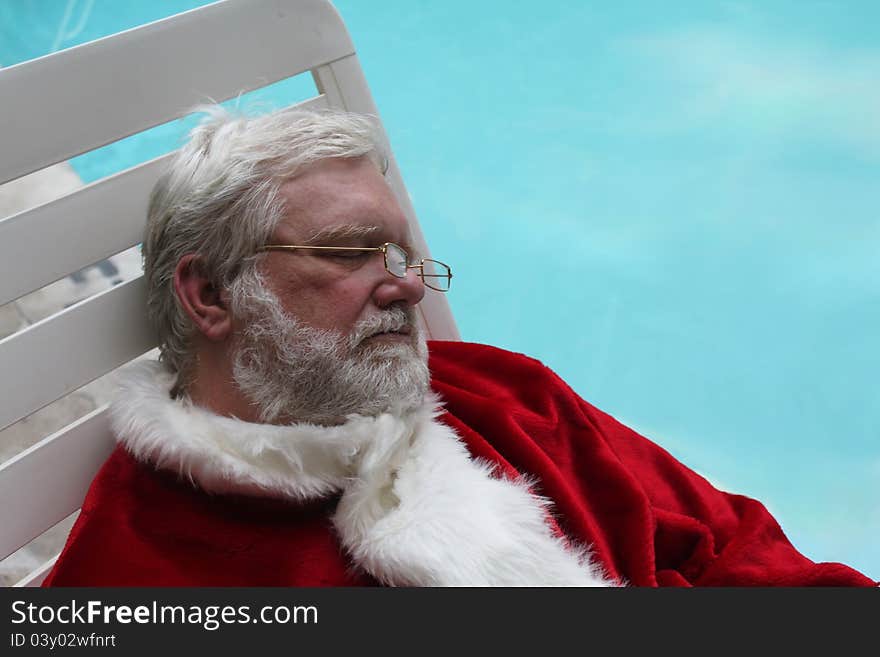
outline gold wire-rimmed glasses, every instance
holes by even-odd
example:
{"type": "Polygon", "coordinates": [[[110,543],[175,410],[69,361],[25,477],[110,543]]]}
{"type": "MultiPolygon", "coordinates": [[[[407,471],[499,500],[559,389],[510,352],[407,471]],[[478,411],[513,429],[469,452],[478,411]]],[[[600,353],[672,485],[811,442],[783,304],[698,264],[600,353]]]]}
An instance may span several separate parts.
{"type": "Polygon", "coordinates": [[[423,257],[418,264],[409,264],[409,257],[406,251],[400,246],[394,243],[387,242],[378,247],[352,247],[272,244],[260,247],[257,251],[284,251],[293,252],[301,250],[311,250],[329,252],[335,251],[356,252],[366,253],[371,252],[382,252],[385,268],[388,273],[397,278],[405,278],[408,269],[415,269],[425,286],[437,291],[444,292],[449,290],[452,276],[451,267],[439,261],[423,257]]]}

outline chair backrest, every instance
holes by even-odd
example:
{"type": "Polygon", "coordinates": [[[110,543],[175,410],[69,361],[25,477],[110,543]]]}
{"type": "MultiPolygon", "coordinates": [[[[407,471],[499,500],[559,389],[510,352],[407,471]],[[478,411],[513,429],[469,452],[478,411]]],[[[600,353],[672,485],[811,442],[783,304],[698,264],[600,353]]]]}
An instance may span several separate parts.
{"type": "MultiPolygon", "coordinates": [[[[220,101],[304,72],[311,72],[318,93],[304,105],[341,108],[379,116],[346,29],[335,9],[325,0],[225,0],[112,36],[0,70],[0,184],[179,117],[208,97],[220,101]]],[[[144,285],[140,276],[72,306],[0,341],[0,430],[156,346],[144,316],[144,285]]],[[[167,155],[96,182],[56,200],[0,220],[0,306],[141,242],[148,194],[166,159],[167,155]]],[[[78,509],[94,474],[113,446],[104,406],[47,437],[0,467],[0,560],[78,509]]],[[[445,295],[430,295],[420,306],[421,317],[432,339],[459,339],[445,295]]],[[[417,246],[429,253],[392,154],[387,176],[411,223],[417,246]]],[[[51,564],[47,563],[28,579],[37,584],[51,564]]]]}

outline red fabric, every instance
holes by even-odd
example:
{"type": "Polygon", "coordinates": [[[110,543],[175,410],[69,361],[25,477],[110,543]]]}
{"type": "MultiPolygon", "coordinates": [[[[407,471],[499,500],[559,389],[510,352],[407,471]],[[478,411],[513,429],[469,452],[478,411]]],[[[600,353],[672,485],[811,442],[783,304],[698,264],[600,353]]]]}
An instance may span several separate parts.
{"type": "MultiPolygon", "coordinates": [[[[553,501],[557,525],[574,541],[592,545],[594,556],[612,575],[633,586],[876,585],[873,581],[841,563],[815,564],[797,552],[762,504],[749,498],[720,492],[656,445],[579,398],[562,380],[536,360],[491,347],[459,342],[431,342],[432,387],[444,397],[447,411],[440,419],[455,428],[474,455],[495,462],[508,474],[524,473],[538,478],[539,492],[553,501]]],[[[96,477],[63,553],[44,586],[237,586],[347,586],[376,584],[369,576],[354,569],[337,544],[329,520],[336,499],[309,505],[204,494],[172,475],[154,471],[118,448],[96,477]]]]}

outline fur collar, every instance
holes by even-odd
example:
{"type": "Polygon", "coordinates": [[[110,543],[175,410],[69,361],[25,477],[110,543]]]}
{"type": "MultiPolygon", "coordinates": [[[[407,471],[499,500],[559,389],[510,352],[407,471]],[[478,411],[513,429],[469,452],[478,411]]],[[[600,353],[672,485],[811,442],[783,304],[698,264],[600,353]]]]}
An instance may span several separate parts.
{"type": "Polygon", "coordinates": [[[403,586],[490,586],[545,585],[607,586],[612,584],[590,560],[586,549],[575,549],[553,534],[547,521],[547,501],[530,493],[529,482],[495,478],[492,465],[473,460],[452,429],[437,421],[440,401],[432,395],[421,408],[407,415],[351,416],[344,425],[329,427],[301,424],[282,426],[252,423],[213,414],[187,401],[170,399],[173,377],[159,363],[146,361],[133,365],[122,378],[120,399],[112,406],[113,429],[119,440],[136,458],[187,477],[193,484],[211,493],[239,493],[303,501],[343,493],[332,521],[341,541],[355,562],[384,584],[403,586]]]}

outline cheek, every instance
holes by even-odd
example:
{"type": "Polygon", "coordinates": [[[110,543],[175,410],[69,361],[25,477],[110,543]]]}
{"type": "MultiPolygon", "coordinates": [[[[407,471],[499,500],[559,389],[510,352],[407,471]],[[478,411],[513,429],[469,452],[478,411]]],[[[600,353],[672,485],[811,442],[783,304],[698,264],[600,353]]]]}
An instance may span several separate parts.
{"type": "Polygon", "coordinates": [[[364,286],[338,284],[330,286],[315,287],[304,290],[300,298],[292,301],[297,308],[292,312],[316,328],[340,331],[347,335],[357,322],[367,316],[371,297],[368,290],[364,286]]]}
{"type": "Polygon", "coordinates": [[[339,285],[331,289],[325,290],[326,307],[328,314],[335,318],[340,328],[346,329],[350,328],[367,314],[367,309],[370,303],[371,296],[368,287],[361,285],[339,285]]]}
{"type": "Polygon", "coordinates": [[[268,286],[279,299],[286,312],[315,328],[337,330],[346,333],[360,320],[367,316],[372,299],[372,290],[366,277],[329,272],[317,268],[304,271],[292,268],[265,269],[263,273],[268,286]]]}

